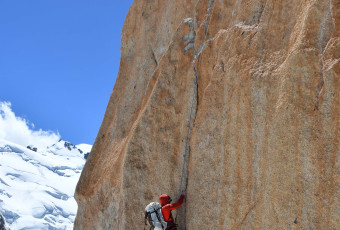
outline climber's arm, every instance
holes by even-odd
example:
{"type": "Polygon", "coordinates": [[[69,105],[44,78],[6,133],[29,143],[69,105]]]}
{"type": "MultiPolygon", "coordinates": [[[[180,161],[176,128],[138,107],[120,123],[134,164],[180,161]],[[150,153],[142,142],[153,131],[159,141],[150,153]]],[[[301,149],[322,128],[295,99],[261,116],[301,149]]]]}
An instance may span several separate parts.
{"type": "Polygon", "coordinates": [[[186,195],[182,194],[181,195],[177,202],[173,204],[167,205],[168,207],[166,208],[169,208],[171,210],[179,208],[182,204],[185,196],[186,195]]]}

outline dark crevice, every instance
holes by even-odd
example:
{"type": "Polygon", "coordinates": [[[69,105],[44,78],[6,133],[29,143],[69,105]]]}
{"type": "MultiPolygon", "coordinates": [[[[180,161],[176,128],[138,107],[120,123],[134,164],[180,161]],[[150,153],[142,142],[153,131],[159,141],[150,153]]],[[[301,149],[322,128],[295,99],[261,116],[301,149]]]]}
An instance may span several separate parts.
{"type": "Polygon", "coordinates": [[[251,26],[255,24],[258,24],[260,21],[267,2],[267,0],[260,0],[255,7],[255,9],[252,13],[252,18],[248,19],[245,23],[246,25],[250,25],[251,26]]]}
{"type": "Polygon", "coordinates": [[[324,86],[324,81],[322,73],[321,74],[321,78],[316,88],[316,95],[315,104],[314,111],[317,110],[319,110],[320,98],[322,94],[324,86]]]}
{"type": "Polygon", "coordinates": [[[158,64],[158,63],[154,52],[152,48],[151,50],[151,54],[153,55],[151,57],[154,61],[157,68],[158,64]]]}
{"type": "MultiPolygon", "coordinates": [[[[195,123],[198,111],[199,101],[199,96],[198,71],[200,59],[200,55],[201,55],[208,31],[210,15],[214,4],[216,0],[210,0],[209,3],[205,20],[204,28],[201,42],[200,47],[196,55],[196,59],[197,61],[193,63],[193,68],[195,76],[194,90],[193,94],[190,114],[189,119],[188,129],[187,140],[186,139],[188,145],[185,146],[185,150],[184,157],[183,168],[184,172],[182,172],[182,176],[184,180],[184,186],[180,185],[180,189],[185,188],[182,190],[186,191],[188,186],[189,178],[189,168],[191,149],[190,151],[191,128],[195,126],[195,123]]],[[[180,216],[184,217],[180,223],[183,229],[186,229],[186,206],[185,204],[180,212],[180,216]]]]}
{"type": "Polygon", "coordinates": [[[263,0],[262,2],[261,0],[261,9],[260,14],[258,18],[258,22],[256,23],[259,23],[260,22],[265,8],[267,4],[267,0],[263,0]]]}

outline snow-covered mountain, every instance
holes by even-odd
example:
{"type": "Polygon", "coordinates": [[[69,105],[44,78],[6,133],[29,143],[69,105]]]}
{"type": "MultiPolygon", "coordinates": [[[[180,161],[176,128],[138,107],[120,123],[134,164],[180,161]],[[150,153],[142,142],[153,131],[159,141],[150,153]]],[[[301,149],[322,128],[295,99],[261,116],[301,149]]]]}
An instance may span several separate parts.
{"type": "Polygon", "coordinates": [[[76,185],[87,156],[91,149],[92,145],[82,144],[76,146],[68,142],[61,140],[55,144],[44,149],[40,149],[33,146],[23,146],[0,139],[0,212],[5,219],[7,229],[17,230],[24,229],[73,229],[73,224],[77,210],[77,205],[74,199],[74,193],[76,185]]]}

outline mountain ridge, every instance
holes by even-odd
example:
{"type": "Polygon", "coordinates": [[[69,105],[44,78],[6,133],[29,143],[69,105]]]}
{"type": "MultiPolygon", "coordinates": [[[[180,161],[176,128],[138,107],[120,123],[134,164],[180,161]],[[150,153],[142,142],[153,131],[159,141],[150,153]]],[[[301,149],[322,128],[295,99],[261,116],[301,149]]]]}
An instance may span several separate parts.
{"type": "Polygon", "coordinates": [[[4,218],[8,229],[61,229],[73,229],[73,223],[77,209],[77,205],[73,197],[75,188],[77,182],[86,159],[85,156],[92,146],[86,144],[82,144],[77,147],[69,142],[61,140],[54,144],[45,148],[37,148],[33,146],[23,146],[6,140],[0,139],[0,212],[4,218]]]}

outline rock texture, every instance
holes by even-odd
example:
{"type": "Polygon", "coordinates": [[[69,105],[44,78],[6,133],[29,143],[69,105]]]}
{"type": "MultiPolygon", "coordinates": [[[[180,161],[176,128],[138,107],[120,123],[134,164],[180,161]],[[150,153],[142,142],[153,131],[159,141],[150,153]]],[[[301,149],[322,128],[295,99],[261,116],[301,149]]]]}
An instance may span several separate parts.
{"type": "MultiPolygon", "coordinates": [[[[79,207],[74,229],[141,229],[144,223],[142,211],[149,202],[157,200],[160,194],[166,193],[174,198],[178,197],[183,161],[185,166],[184,175],[188,177],[186,204],[179,210],[178,219],[181,229],[340,229],[340,32],[340,0],[135,0],[130,9],[122,33],[120,72],[110,99],[103,122],[77,187],[76,196],[79,207]],[[190,123],[189,150],[185,160],[183,156],[190,123]],[[194,84],[196,72],[198,77],[198,86],[194,84]],[[190,111],[193,101],[193,112],[190,118],[190,111]]],[[[186,187],[185,178],[182,188],[186,187]]]]}

